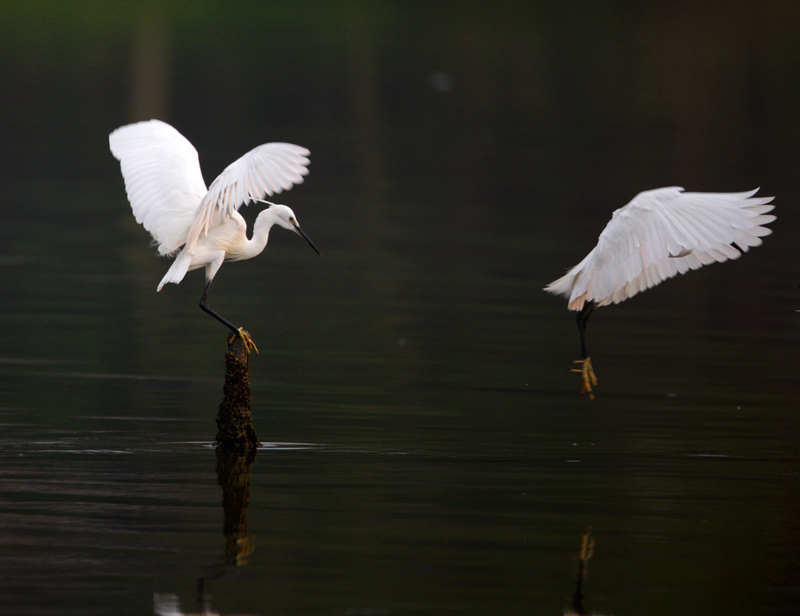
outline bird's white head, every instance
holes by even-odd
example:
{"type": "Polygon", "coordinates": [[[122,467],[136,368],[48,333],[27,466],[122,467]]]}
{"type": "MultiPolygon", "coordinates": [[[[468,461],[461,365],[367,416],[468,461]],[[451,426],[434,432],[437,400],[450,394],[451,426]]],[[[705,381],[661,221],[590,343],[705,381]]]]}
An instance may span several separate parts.
{"type": "Polygon", "coordinates": [[[290,231],[296,231],[295,227],[298,226],[296,217],[292,209],[285,205],[279,204],[272,204],[265,212],[269,214],[274,223],[290,231]]]}
{"type": "Polygon", "coordinates": [[[268,228],[275,224],[296,233],[305,239],[316,253],[321,254],[314,244],[301,228],[292,209],[285,205],[279,204],[274,204],[264,201],[269,204],[269,207],[260,213],[257,218],[254,225],[254,233],[261,227],[265,226],[268,228]]]}

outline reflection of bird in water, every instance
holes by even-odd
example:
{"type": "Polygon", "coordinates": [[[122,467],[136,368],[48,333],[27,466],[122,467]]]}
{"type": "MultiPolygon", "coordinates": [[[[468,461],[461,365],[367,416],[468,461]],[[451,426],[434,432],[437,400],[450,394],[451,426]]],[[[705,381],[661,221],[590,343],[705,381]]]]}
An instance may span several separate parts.
{"type": "Polygon", "coordinates": [[[154,593],[153,598],[155,616],[184,616],[184,613],[182,612],[179,599],[177,595],[173,593],[154,593]]]}
{"type": "Polygon", "coordinates": [[[232,571],[230,565],[237,567],[246,566],[248,556],[253,552],[253,546],[247,533],[251,467],[255,460],[256,454],[255,448],[249,448],[243,453],[232,448],[218,447],[216,451],[217,455],[217,474],[223,497],[225,548],[225,567],[220,569],[216,567],[211,575],[197,579],[196,594],[196,602],[200,609],[199,613],[184,613],[181,608],[179,597],[174,593],[154,593],[153,597],[155,616],[221,616],[211,608],[211,596],[206,590],[206,581],[224,578],[232,571]]]}
{"type": "Polygon", "coordinates": [[[576,589],[573,595],[573,600],[572,605],[564,610],[564,616],[601,616],[585,610],[583,606],[583,583],[586,578],[589,560],[594,554],[595,541],[591,531],[591,526],[583,533],[581,533],[581,544],[580,551],[578,555],[578,572],[577,576],[576,589]]]}
{"type": "Polygon", "coordinates": [[[129,200],[135,217],[153,237],[161,255],[177,254],[171,266],[159,284],[158,291],[167,283],[179,283],[188,271],[205,267],[206,283],[199,306],[244,340],[249,350],[257,350],[248,334],[211,309],[207,302],[209,286],[223,262],[250,259],[261,253],[267,245],[270,228],[276,224],[303,237],[319,255],[318,250],[300,227],[292,210],[284,205],[271,204],[256,217],[251,240],[247,238],[247,224],[237,210],[244,204],[263,201],[264,197],[287,190],[300,183],[308,172],[309,151],[299,146],[286,143],[268,143],[257,147],[230,164],[207,188],[202,176],[197,152],[190,142],[171,126],[156,119],[120,127],[109,135],[110,152],[119,160],[129,200]]]}
{"type": "MultiPolygon", "coordinates": [[[[155,616],[223,616],[218,612],[214,611],[210,604],[210,597],[205,595],[199,598],[200,606],[200,612],[183,612],[178,595],[173,593],[154,593],[153,598],[155,616]]],[[[248,615],[238,615],[242,616],[248,615]]]]}
{"type": "Polygon", "coordinates": [[[577,265],[562,277],[546,286],[545,291],[568,297],[568,309],[578,311],[578,324],[581,340],[582,359],[576,362],[582,367],[571,371],[582,374],[582,392],[593,398],[592,388],[597,382],[586,347],[585,332],[588,319],[597,307],[620,302],[677,274],[709,264],[737,258],[751,247],[761,245],[761,237],[771,234],[771,230],[761,225],[772,222],[776,216],[766,214],[775,206],[767,205],[773,197],[753,197],[757,190],[738,193],[687,193],[677,186],[641,192],[628,204],[614,212],[612,218],[599,237],[596,247],[577,265]]]}

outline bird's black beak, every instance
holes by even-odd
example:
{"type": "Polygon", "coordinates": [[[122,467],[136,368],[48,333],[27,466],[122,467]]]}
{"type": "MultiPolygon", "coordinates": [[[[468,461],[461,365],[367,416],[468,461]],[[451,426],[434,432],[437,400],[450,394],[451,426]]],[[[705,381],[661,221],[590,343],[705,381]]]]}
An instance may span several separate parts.
{"type": "Polygon", "coordinates": [[[320,252],[317,248],[312,241],[301,228],[298,224],[294,224],[294,227],[297,233],[303,237],[317,254],[321,256],[320,252]]]}

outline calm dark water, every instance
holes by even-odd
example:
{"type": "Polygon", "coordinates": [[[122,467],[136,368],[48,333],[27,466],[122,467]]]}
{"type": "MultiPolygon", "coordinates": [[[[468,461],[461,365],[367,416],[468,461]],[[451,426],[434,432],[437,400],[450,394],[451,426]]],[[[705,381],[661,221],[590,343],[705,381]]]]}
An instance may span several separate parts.
{"type": "Polygon", "coordinates": [[[457,13],[414,3],[279,6],[202,3],[130,14],[115,6],[71,9],[39,2],[1,8],[0,69],[4,79],[0,254],[3,275],[0,348],[0,609],[3,614],[565,614],[576,590],[581,535],[590,526],[596,544],[582,588],[584,609],[597,615],[795,613],[800,599],[800,420],[798,416],[798,232],[798,9],[792,4],[732,3],[724,16],[696,2],[684,7],[579,3],[557,10],[535,3],[474,4],[457,13]],[[156,258],[130,214],[117,165],[107,150],[107,133],[120,124],[150,116],[169,120],[197,145],[208,181],[238,155],[266,140],[293,141],[312,149],[308,181],[283,196],[323,254],[319,258],[299,239],[277,230],[260,259],[223,266],[211,292],[211,306],[252,333],[262,352],[251,365],[254,424],[264,445],[251,460],[222,455],[211,446],[222,389],[226,332],[198,309],[202,274],[154,293],[168,262],[156,258]],[[741,260],[692,272],[592,317],[589,342],[600,384],[595,402],[580,397],[578,381],[566,372],[579,349],[573,314],[540,289],[587,253],[613,210],[642,190],[664,185],[700,190],[762,190],[777,197],[774,234],[741,260]]]}

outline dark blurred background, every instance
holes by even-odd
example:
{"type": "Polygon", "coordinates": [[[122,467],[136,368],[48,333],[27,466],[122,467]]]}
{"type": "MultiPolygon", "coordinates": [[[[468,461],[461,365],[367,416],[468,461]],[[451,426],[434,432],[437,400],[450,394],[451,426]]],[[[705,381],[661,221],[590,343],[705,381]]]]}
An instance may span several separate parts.
{"type": "MultiPolygon", "coordinates": [[[[202,284],[194,279],[157,296],[150,293],[168,265],[147,252],[148,235],[136,226],[127,207],[117,164],[107,150],[107,133],[123,123],[156,117],[172,123],[197,146],[207,182],[240,154],[265,141],[294,141],[312,150],[312,173],[305,185],[283,196],[326,255],[321,262],[298,250],[269,248],[259,263],[225,267],[212,293],[212,305],[249,285],[269,299],[240,302],[239,311],[260,307],[283,320],[278,293],[289,293],[290,278],[306,287],[318,319],[336,319],[330,308],[349,302],[342,319],[316,335],[339,331],[371,344],[376,329],[392,329],[385,303],[409,298],[452,307],[430,326],[450,325],[477,296],[526,311],[526,318],[549,321],[518,332],[526,344],[541,343],[559,322],[558,340],[575,333],[560,301],[539,290],[586,254],[612,212],[642,190],[671,184],[702,191],[734,191],[758,187],[776,198],[779,219],[765,247],[726,270],[695,273],[693,282],[670,282],[668,292],[636,302],[713,303],[712,320],[725,317],[720,308],[733,304],[734,326],[736,306],[778,294],[782,311],[797,297],[788,287],[800,277],[794,253],[797,229],[798,115],[800,40],[795,36],[800,10],[793,2],[636,2],[500,2],[255,2],[221,3],[11,2],[0,4],[0,78],[3,84],[2,113],[3,244],[9,298],[5,320],[9,332],[32,323],[28,300],[58,305],[59,327],[77,327],[84,305],[67,317],[71,300],[106,305],[104,338],[124,336],[120,324],[167,319],[163,311],[180,310],[181,317],[164,330],[191,337],[200,323],[212,329],[200,311],[183,312],[202,284]],[[520,284],[517,295],[495,296],[503,276],[520,284]],[[722,290],[708,291],[718,275],[727,281],[722,290]],[[778,276],[765,291],[758,285],[766,276],[778,276]]],[[[125,346],[142,344],[141,325],[134,323],[125,346]]],[[[620,319],[640,312],[624,304],[620,319]]],[[[257,330],[246,311],[238,319],[257,330]]]]}

